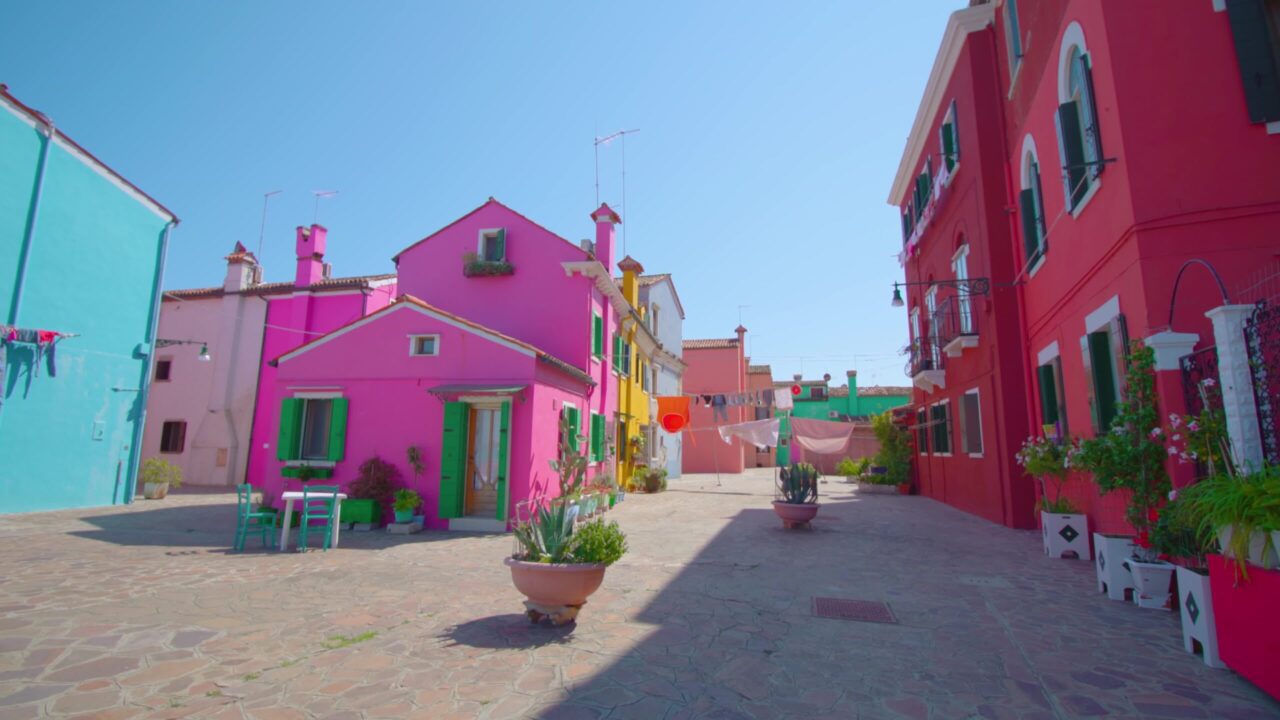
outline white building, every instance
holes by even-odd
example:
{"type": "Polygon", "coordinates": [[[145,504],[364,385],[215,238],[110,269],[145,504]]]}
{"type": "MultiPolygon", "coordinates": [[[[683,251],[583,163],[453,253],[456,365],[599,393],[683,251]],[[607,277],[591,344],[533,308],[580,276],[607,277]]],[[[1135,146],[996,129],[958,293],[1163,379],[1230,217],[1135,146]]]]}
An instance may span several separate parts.
{"type": "MultiPolygon", "coordinates": [[[[684,311],[670,273],[639,276],[639,298],[641,306],[645,308],[645,317],[651,331],[664,348],[678,357],[682,355],[684,311]]],[[[677,478],[681,475],[682,452],[682,433],[673,434],[655,429],[656,442],[653,446],[656,457],[667,469],[669,478],[677,478]]],[[[656,379],[655,396],[669,396],[680,395],[683,391],[684,364],[672,367],[655,362],[656,379]]]]}

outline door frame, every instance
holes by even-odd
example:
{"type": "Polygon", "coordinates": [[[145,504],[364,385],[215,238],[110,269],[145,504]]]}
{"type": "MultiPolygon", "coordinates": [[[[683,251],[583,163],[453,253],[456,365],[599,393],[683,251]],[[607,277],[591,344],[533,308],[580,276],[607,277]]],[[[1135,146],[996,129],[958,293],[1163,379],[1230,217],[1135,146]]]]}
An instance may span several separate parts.
{"type": "MultiPolygon", "coordinates": [[[[514,403],[512,398],[488,396],[464,396],[458,398],[458,402],[466,403],[468,407],[467,422],[467,442],[465,454],[466,463],[463,480],[462,517],[482,517],[473,515],[471,500],[473,459],[473,446],[475,434],[474,411],[478,409],[491,410],[501,414],[504,404],[511,403],[507,442],[508,442],[506,465],[502,468],[507,484],[508,504],[511,496],[511,474],[510,469],[512,453],[511,445],[514,423],[514,403]]],[[[502,517],[496,519],[505,520],[509,514],[506,507],[498,507],[502,517]]],[[[497,501],[501,506],[501,494],[495,486],[495,492],[498,496],[497,501]]]]}

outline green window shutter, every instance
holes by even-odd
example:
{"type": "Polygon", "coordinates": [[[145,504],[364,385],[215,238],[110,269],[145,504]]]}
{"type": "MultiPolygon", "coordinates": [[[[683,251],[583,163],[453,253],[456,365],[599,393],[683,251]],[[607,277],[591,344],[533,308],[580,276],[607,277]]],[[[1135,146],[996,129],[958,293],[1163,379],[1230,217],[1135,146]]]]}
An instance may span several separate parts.
{"type": "Polygon", "coordinates": [[[903,243],[905,245],[911,234],[909,215],[908,211],[903,211],[902,220],[903,243]]]}
{"type": "Polygon", "coordinates": [[[296,460],[299,456],[300,447],[302,411],[304,400],[296,398],[284,398],[281,403],[280,420],[277,441],[277,459],[283,461],[296,460]]]}
{"type": "Polygon", "coordinates": [[[1038,163],[1033,161],[1031,167],[1032,190],[1034,194],[1034,210],[1041,254],[1047,251],[1047,232],[1042,190],[1038,163]]]}
{"type": "Polygon", "coordinates": [[[505,229],[498,229],[496,235],[495,245],[497,257],[501,260],[506,260],[505,243],[505,229]]]}
{"type": "Polygon", "coordinates": [[[566,405],[563,409],[564,414],[568,418],[570,427],[570,434],[569,441],[574,448],[580,448],[580,444],[578,440],[580,433],[580,411],[575,407],[566,405]]]}
{"type": "Polygon", "coordinates": [[[1280,50],[1273,41],[1268,16],[1269,9],[1265,0],[1227,0],[1226,7],[1245,95],[1247,109],[1251,123],[1261,123],[1280,120],[1280,72],[1275,62],[1280,50]]]}
{"type": "Polygon", "coordinates": [[[613,350],[612,363],[614,370],[620,372],[621,370],[621,336],[616,334],[613,337],[613,350]]]}
{"type": "Polygon", "coordinates": [[[1090,418],[1093,431],[1097,434],[1100,428],[1098,410],[1098,402],[1096,397],[1095,382],[1093,373],[1091,356],[1089,344],[1089,335],[1086,334],[1080,338],[1084,376],[1086,380],[1086,397],[1090,411],[1090,418]]]}
{"type": "Polygon", "coordinates": [[[498,468],[497,483],[497,502],[496,519],[503,520],[507,519],[508,488],[508,463],[510,455],[510,416],[512,404],[509,400],[502,404],[500,415],[498,468]]]}
{"type": "Polygon", "coordinates": [[[1088,334],[1089,353],[1093,380],[1098,433],[1109,431],[1111,422],[1116,413],[1115,380],[1110,334],[1108,329],[1088,334]]]}
{"type": "Polygon", "coordinates": [[[1039,366],[1037,370],[1042,408],[1041,417],[1043,425],[1057,424],[1058,419],[1058,404],[1056,394],[1056,385],[1054,367],[1050,364],[1039,366]]]}
{"type": "Polygon", "coordinates": [[[1064,197],[1068,208],[1075,208],[1085,194],[1088,188],[1079,112],[1075,101],[1070,101],[1059,106],[1055,116],[1060,156],[1063,165],[1064,197]]]}
{"type": "Polygon", "coordinates": [[[593,412],[590,418],[590,461],[597,462],[602,459],[603,429],[602,424],[603,416],[593,412]]]}
{"type": "Polygon", "coordinates": [[[345,454],[345,444],[348,422],[348,412],[349,400],[345,398],[333,398],[331,402],[331,413],[327,454],[327,460],[334,462],[343,461],[345,454]]]}
{"type": "Polygon", "coordinates": [[[593,315],[592,334],[592,354],[598,358],[602,356],[603,352],[603,318],[599,315],[593,315]]]}
{"type": "Polygon", "coordinates": [[[1035,194],[1033,189],[1026,189],[1019,192],[1020,211],[1024,238],[1024,246],[1026,259],[1030,262],[1037,254],[1039,250],[1039,240],[1037,231],[1035,205],[1035,194]]]}
{"type": "Polygon", "coordinates": [[[1103,149],[1098,116],[1097,101],[1095,93],[1092,71],[1091,56],[1083,54],[1078,56],[1081,76],[1084,81],[1084,85],[1082,97],[1085,122],[1086,126],[1084,134],[1086,160],[1096,161],[1086,169],[1091,178],[1097,178],[1104,170],[1105,164],[1101,162],[1103,158],[1103,149]]]}
{"type": "Polygon", "coordinates": [[[948,171],[954,170],[955,162],[955,148],[954,127],[952,123],[946,123],[941,127],[942,141],[942,146],[945,164],[948,171]]]}
{"type": "Polygon", "coordinates": [[[462,402],[449,402],[444,405],[441,451],[441,461],[439,499],[439,517],[444,518],[462,518],[465,488],[468,421],[469,406],[462,402]]]}

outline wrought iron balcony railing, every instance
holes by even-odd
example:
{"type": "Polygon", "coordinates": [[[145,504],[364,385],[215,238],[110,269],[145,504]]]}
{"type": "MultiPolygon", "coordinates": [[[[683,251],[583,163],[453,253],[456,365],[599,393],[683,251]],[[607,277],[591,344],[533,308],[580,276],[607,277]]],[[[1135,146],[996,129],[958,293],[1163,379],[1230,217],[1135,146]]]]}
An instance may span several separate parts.
{"type": "Polygon", "coordinates": [[[962,348],[974,346],[978,334],[977,315],[974,311],[975,298],[968,296],[952,296],[941,302],[931,320],[932,332],[939,346],[949,354],[956,356],[962,348]]]}
{"type": "Polygon", "coordinates": [[[904,349],[909,358],[904,370],[908,376],[914,378],[924,372],[934,370],[943,370],[945,355],[941,350],[936,338],[927,336],[919,338],[904,349]]]}

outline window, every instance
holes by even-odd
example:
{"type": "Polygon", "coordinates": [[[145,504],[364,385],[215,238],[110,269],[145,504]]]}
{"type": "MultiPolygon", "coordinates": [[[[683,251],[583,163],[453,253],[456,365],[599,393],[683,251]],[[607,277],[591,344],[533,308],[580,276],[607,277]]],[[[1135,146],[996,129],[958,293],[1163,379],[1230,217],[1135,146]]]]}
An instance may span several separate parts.
{"type": "Polygon", "coordinates": [[[327,459],[328,452],[329,428],[332,411],[332,401],[328,399],[306,399],[304,403],[303,421],[302,426],[300,459],[309,460],[320,460],[327,459]]]}
{"type": "Polygon", "coordinates": [[[902,209],[902,222],[903,244],[906,245],[914,229],[914,225],[911,208],[908,206],[902,209]]]}
{"type": "Polygon", "coordinates": [[[594,462],[602,462],[605,458],[605,419],[602,414],[591,412],[590,435],[590,459],[594,462]]]}
{"type": "Polygon", "coordinates": [[[171,381],[171,369],[172,361],[169,359],[161,359],[156,362],[154,381],[165,382],[171,381]]]}
{"type": "Polygon", "coordinates": [[[932,443],[933,451],[937,454],[951,454],[951,436],[949,403],[944,402],[931,407],[930,412],[932,443]]]}
{"type": "Polygon", "coordinates": [[[348,400],[335,395],[330,397],[295,397],[282,399],[277,447],[277,459],[284,461],[320,461],[335,462],[343,460],[348,412],[348,400]]]}
{"type": "Polygon", "coordinates": [[[828,396],[828,389],[823,386],[810,386],[809,399],[814,400],[825,400],[828,396]]]}
{"type": "Polygon", "coordinates": [[[413,356],[434,356],[438,355],[439,343],[439,335],[415,335],[410,337],[411,342],[410,353],[413,356]]]}
{"type": "Polygon", "coordinates": [[[649,326],[652,332],[656,334],[659,330],[659,306],[655,303],[651,303],[648,311],[649,326]]]}
{"type": "Polygon", "coordinates": [[[1065,395],[1063,391],[1061,361],[1059,357],[1055,357],[1037,368],[1037,375],[1041,405],[1041,422],[1044,436],[1057,439],[1064,439],[1068,437],[1068,429],[1065,402],[1065,395]]]}
{"type": "Polygon", "coordinates": [[[1127,348],[1127,332],[1123,316],[1117,315],[1109,321],[1081,337],[1081,343],[1085,372],[1090,381],[1088,397],[1091,413],[1092,426],[1095,434],[1107,431],[1116,415],[1122,386],[1127,348]]]}
{"type": "Polygon", "coordinates": [[[1103,171],[1103,154],[1090,55],[1084,50],[1083,33],[1078,23],[1073,23],[1068,27],[1063,40],[1063,54],[1060,59],[1059,96],[1060,104],[1055,118],[1056,122],[1060,157],[1063,166],[1064,196],[1067,208],[1075,212],[1081,207],[1093,183],[1103,171]]]}
{"type": "Polygon", "coordinates": [[[1011,77],[1015,75],[1017,71],[1023,56],[1022,39],[1018,14],[1017,0],[1006,0],[1005,6],[1006,24],[1009,46],[1011,77]]]}
{"type": "MultiPolygon", "coordinates": [[[[580,412],[578,408],[567,403],[562,406],[561,413],[562,418],[567,419],[568,423],[570,436],[568,439],[571,445],[575,448],[579,448],[581,440],[581,431],[580,412]]],[[[566,440],[564,436],[562,427],[558,437],[562,445],[566,440]]]]}
{"type": "Polygon", "coordinates": [[[505,229],[500,228],[480,231],[480,247],[478,252],[480,259],[484,262],[504,262],[506,258],[506,252],[505,229]]]}
{"type": "Polygon", "coordinates": [[[956,104],[953,99],[939,132],[941,150],[944,163],[948,173],[954,172],[959,163],[960,156],[956,116],[956,104]]]}
{"type": "Polygon", "coordinates": [[[975,388],[961,396],[959,418],[961,434],[961,449],[971,455],[981,455],[983,451],[979,391],[975,388]]]}
{"type": "Polygon", "coordinates": [[[1036,260],[1042,256],[1047,248],[1047,235],[1039,166],[1033,139],[1028,135],[1024,141],[1024,151],[1021,174],[1021,190],[1019,195],[1020,209],[1024,239],[1024,248],[1028,266],[1034,264],[1036,260]]]}
{"type": "Polygon", "coordinates": [[[1252,123],[1268,123],[1280,121],[1280,0],[1227,0],[1226,7],[1244,89],[1248,114],[1252,123]]]}
{"type": "Polygon", "coordinates": [[[642,390],[646,392],[650,391],[652,387],[651,382],[650,369],[648,363],[641,361],[639,364],[642,390]]]}
{"type": "Polygon", "coordinates": [[[930,369],[938,369],[941,365],[940,349],[938,340],[939,324],[937,316],[937,286],[930,286],[925,295],[927,313],[929,324],[929,349],[931,362],[930,369]]]}
{"type": "Polygon", "coordinates": [[[631,347],[623,335],[614,335],[614,369],[619,375],[628,376],[631,370],[632,356],[631,347]]]}
{"type": "MultiPolygon", "coordinates": [[[[966,335],[973,335],[973,323],[971,303],[971,298],[967,291],[961,291],[957,295],[959,317],[958,321],[960,333],[966,335]]],[[[967,257],[969,250],[967,244],[962,244],[957,251],[953,258],[952,267],[956,280],[962,282],[968,282],[967,257]]]]}
{"type": "Polygon", "coordinates": [[[599,360],[603,354],[603,317],[599,314],[593,314],[592,321],[592,355],[599,360]]]}
{"type": "Polygon", "coordinates": [[[928,437],[929,433],[928,416],[926,409],[918,409],[916,417],[916,441],[918,453],[921,455],[927,455],[929,450],[928,437]]]}
{"type": "Polygon", "coordinates": [[[165,421],[162,426],[162,434],[160,448],[160,453],[171,453],[175,454],[183,452],[185,447],[185,436],[187,423],[184,421],[165,421]]]}

